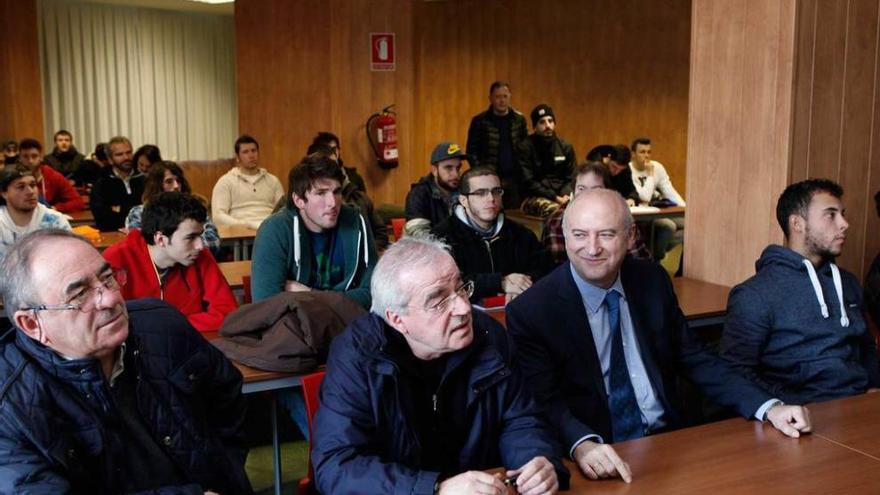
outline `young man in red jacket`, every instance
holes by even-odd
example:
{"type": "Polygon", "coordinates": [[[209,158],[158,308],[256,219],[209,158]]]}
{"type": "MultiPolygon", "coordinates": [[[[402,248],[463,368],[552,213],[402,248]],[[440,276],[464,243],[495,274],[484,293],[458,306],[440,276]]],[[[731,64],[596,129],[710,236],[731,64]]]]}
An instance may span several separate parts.
{"type": "Polygon", "coordinates": [[[218,330],[227,314],[235,310],[237,304],[230,288],[215,260],[201,238],[207,215],[206,207],[196,197],[178,192],[165,192],[144,207],[141,230],[133,229],[124,240],[108,248],[103,254],[113,268],[127,270],[127,284],[120,289],[125,300],[149,297],[161,298],[181,311],[196,329],[203,332],[218,330]]]}
{"type": "Polygon", "coordinates": [[[19,145],[19,160],[32,171],[37,181],[40,201],[50,207],[62,213],[67,213],[85,210],[86,208],[84,201],[65,177],[43,161],[43,151],[41,143],[35,139],[27,138],[21,141],[19,145]]]}

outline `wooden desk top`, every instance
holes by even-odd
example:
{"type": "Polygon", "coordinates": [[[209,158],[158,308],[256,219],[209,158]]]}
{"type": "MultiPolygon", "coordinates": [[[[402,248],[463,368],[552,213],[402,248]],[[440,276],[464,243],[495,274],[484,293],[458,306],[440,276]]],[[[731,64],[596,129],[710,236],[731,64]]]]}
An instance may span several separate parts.
{"type": "Polygon", "coordinates": [[[819,427],[815,429],[816,435],[873,457],[880,461],[880,441],[877,436],[880,432],[880,393],[872,393],[857,396],[809,405],[813,423],[819,427]]]}
{"type": "Polygon", "coordinates": [[[93,213],[89,210],[83,210],[81,211],[73,212],[66,214],[71,217],[69,222],[72,226],[83,225],[94,225],[94,218],[93,213]]]}
{"type": "Polygon", "coordinates": [[[100,251],[102,251],[114,244],[124,239],[127,234],[117,231],[113,231],[111,232],[101,232],[101,238],[98,243],[92,244],[100,251]]]}
{"type": "Polygon", "coordinates": [[[222,241],[223,240],[253,239],[256,237],[256,231],[244,225],[226,225],[224,226],[218,226],[218,233],[222,241]]]}
{"type": "MultiPolygon", "coordinates": [[[[813,414],[815,434],[796,439],[786,438],[769,425],[742,419],[735,419],[616,444],[615,449],[633,470],[633,481],[630,485],[618,480],[591,481],[585,478],[572,463],[567,463],[572,475],[572,493],[607,494],[709,494],[714,495],[737,494],[772,494],[880,493],[880,460],[823,438],[824,433],[837,429],[846,430],[854,437],[869,430],[857,431],[849,427],[852,418],[845,416],[861,405],[857,402],[830,405],[828,413],[819,417],[813,414]]],[[[870,433],[863,437],[865,444],[875,443],[879,429],[875,414],[868,423],[865,415],[861,419],[871,425],[870,433]]],[[[880,397],[879,393],[874,399],[874,414],[880,409],[880,397]]]]}
{"type": "Polygon", "coordinates": [[[221,262],[217,264],[230,286],[233,290],[242,289],[243,287],[243,276],[249,276],[251,272],[251,261],[247,260],[248,261],[241,261],[221,262]]]}
{"type": "Polygon", "coordinates": [[[710,283],[688,278],[680,277],[672,279],[675,292],[682,310],[686,318],[699,318],[724,315],[726,311],[727,303],[730,287],[710,283]]]}

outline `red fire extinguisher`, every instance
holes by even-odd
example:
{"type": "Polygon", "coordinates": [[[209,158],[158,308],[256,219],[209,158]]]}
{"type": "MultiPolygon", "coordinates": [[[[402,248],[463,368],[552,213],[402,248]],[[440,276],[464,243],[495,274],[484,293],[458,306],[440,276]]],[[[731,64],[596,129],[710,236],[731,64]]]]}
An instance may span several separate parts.
{"type": "Polygon", "coordinates": [[[396,127],[396,113],[392,110],[394,104],[385,107],[380,113],[375,113],[368,118],[366,125],[367,136],[379,166],[385,169],[391,169],[398,166],[397,132],[396,127]]]}

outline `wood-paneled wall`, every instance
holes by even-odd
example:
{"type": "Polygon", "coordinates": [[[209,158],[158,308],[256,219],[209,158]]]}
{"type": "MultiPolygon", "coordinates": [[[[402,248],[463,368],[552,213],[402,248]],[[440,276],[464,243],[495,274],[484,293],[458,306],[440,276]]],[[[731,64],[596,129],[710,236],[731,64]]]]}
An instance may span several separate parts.
{"type": "Polygon", "coordinates": [[[3,104],[0,110],[0,140],[19,139],[26,137],[43,138],[43,123],[36,0],[0,0],[0,19],[4,20],[0,33],[0,100],[3,104]]]}
{"type": "Polygon", "coordinates": [[[357,165],[377,203],[402,203],[411,183],[427,172],[429,151],[441,140],[465,141],[470,117],[488,108],[487,91],[492,80],[505,79],[513,85],[513,105],[527,115],[535,104],[547,102],[555,109],[560,136],[574,144],[580,160],[596,143],[627,143],[641,134],[653,138],[655,157],[666,164],[678,188],[684,189],[687,118],[690,1],[660,3],[646,0],[620,2],[561,0],[552,2],[459,0],[443,2],[333,0],[329,1],[241,0],[236,3],[237,64],[240,131],[254,134],[261,141],[264,164],[281,177],[298,160],[316,131],[330,129],[341,136],[346,165],[357,165]],[[397,103],[401,166],[386,172],[375,166],[365,136],[364,123],[369,115],[390,103],[397,103]],[[396,72],[369,72],[368,32],[396,32],[398,63],[396,72]]]}
{"type": "Polygon", "coordinates": [[[685,234],[685,275],[722,284],[736,284],[754,273],[754,262],[768,243],[783,243],[783,235],[775,219],[775,205],[782,190],[789,184],[810,177],[826,177],[842,183],[850,226],[840,265],[861,277],[880,248],[880,222],[875,215],[872,197],[880,188],[880,31],[880,4],[877,0],[805,1],[783,0],[694,0],[693,18],[688,153],[688,209],[685,234]]]}

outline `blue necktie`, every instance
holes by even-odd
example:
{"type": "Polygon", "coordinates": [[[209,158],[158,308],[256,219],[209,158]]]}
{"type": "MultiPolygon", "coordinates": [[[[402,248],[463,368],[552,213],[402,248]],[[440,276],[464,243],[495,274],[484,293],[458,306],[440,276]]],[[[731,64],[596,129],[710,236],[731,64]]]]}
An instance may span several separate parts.
{"type": "Polygon", "coordinates": [[[610,392],[608,397],[612,423],[613,441],[618,442],[640,437],[644,435],[644,429],[641,419],[641,415],[627,366],[623,345],[622,333],[620,327],[620,295],[617,291],[609,290],[605,297],[605,303],[608,311],[609,323],[612,339],[610,362],[610,392]]]}

